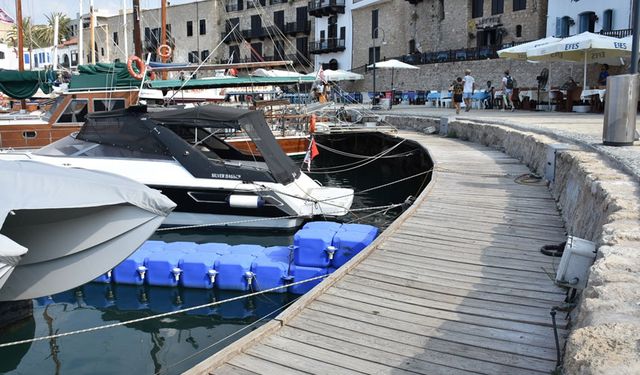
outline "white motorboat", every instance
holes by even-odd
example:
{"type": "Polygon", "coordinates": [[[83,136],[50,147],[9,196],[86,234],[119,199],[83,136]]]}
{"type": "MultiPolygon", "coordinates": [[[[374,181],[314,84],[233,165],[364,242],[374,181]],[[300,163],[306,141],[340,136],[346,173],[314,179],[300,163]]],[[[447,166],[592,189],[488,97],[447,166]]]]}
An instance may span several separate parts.
{"type": "Polygon", "coordinates": [[[163,223],[170,226],[201,225],[260,228],[296,228],[306,219],[316,216],[342,216],[348,213],[353,200],[353,189],[324,187],[303,173],[279,146],[260,112],[212,105],[204,105],[186,109],[177,109],[149,112],[144,106],[90,115],[79,133],[63,139],[32,153],[13,151],[0,154],[0,159],[28,158],[56,165],[117,173],[158,189],[178,205],[163,223]],[[242,129],[250,138],[260,154],[245,154],[216,136],[242,129]]]}
{"type": "Polygon", "coordinates": [[[120,176],[88,170],[63,168],[32,161],[19,161],[0,161],[0,277],[0,301],[24,300],[53,294],[81,285],[108,271],[136,250],[156,229],[176,205],[157,191],[120,176]]]}

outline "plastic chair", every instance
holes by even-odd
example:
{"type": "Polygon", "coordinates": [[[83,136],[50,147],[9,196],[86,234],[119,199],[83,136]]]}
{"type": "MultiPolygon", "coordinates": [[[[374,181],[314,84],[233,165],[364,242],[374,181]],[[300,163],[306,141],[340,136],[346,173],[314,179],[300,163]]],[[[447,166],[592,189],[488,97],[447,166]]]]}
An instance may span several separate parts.
{"type": "Polygon", "coordinates": [[[435,107],[439,105],[440,97],[440,93],[436,91],[432,91],[427,94],[426,101],[426,105],[427,105],[431,107],[435,107]]]}
{"type": "Polygon", "coordinates": [[[480,109],[484,109],[484,105],[483,104],[485,100],[489,98],[489,94],[483,91],[477,91],[477,92],[473,94],[471,107],[474,108],[480,109]]]}
{"type": "Polygon", "coordinates": [[[443,90],[440,94],[440,106],[448,108],[452,108],[452,95],[449,91],[443,90]]]}

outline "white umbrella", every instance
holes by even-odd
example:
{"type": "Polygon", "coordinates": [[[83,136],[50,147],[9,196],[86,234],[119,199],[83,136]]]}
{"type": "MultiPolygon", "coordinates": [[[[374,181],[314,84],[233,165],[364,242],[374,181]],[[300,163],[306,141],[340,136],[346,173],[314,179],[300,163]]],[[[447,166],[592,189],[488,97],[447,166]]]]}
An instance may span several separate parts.
{"type": "Polygon", "coordinates": [[[381,62],[377,62],[366,67],[371,68],[382,69],[380,68],[392,69],[391,81],[392,91],[393,89],[394,73],[395,69],[420,69],[413,65],[408,64],[395,59],[391,59],[381,62]]]}
{"type": "Polygon", "coordinates": [[[584,89],[586,87],[587,63],[606,63],[612,65],[622,65],[621,57],[631,56],[631,44],[625,43],[620,39],[592,33],[588,32],[583,33],[535,48],[531,49],[527,52],[527,59],[534,61],[563,61],[584,62],[584,89]]]}
{"type": "Polygon", "coordinates": [[[273,69],[269,70],[262,68],[258,68],[250,75],[258,77],[301,77],[306,75],[293,71],[283,70],[279,70],[273,69]]]}
{"type": "Polygon", "coordinates": [[[551,43],[560,41],[562,38],[550,37],[545,38],[529,42],[517,45],[497,51],[498,56],[501,58],[506,58],[516,60],[527,60],[527,52],[532,49],[540,47],[551,43]]]}

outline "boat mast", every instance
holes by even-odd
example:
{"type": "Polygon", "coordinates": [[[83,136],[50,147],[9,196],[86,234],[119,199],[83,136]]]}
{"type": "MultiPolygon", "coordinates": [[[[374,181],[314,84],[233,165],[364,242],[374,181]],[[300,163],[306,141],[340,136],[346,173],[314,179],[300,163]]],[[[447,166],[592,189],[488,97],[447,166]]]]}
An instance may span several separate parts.
{"type": "MultiPolygon", "coordinates": [[[[166,0],[161,0],[161,45],[167,45],[167,27],[166,29],[167,22],[166,18],[167,18],[166,0]]],[[[162,73],[162,79],[166,81],[168,73],[165,70],[162,73]]],[[[167,58],[161,55],[161,60],[163,63],[167,62],[167,58]]]]}
{"type": "Polygon", "coordinates": [[[83,0],[79,0],[79,9],[78,32],[78,48],[79,48],[77,61],[77,65],[83,65],[84,61],[83,54],[84,54],[83,35],[83,29],[84,31],[83,24],[83,0]]]}
{"type": "Polygon", "coordinates": [[[135,55],[142,58],[142,44],[140,30],[140,0],[133,0],[133,38],[135,55]]]}
{"type": "Polygon", "coordinates": [[[59,32],[59,17],[57,13],[54,17],[54,26],[53,47],[53,61],[52,66],[54,70],[57,69],[58,48],[59,32]]]}
{"type": "Polygon", "coordinates": [[[94,4],[93,0],[91,0],[90,3],[90,48],[91,54],[90,58],[91,64],[95,64],[96,63],[95,58],[95,35],[94,30],[95,26],[94,19],[94,4]]]}
{"type": "MultiPolygon", "coordinates": [[[[23,48],[24,50],[23,39],[23,24],[22,13],[21,0],[16,0],[16,18],[17,26],[18,48],[18,67],[20,72],[24,71],[24,55],[23,48]]],[[[26,100],[22,98],[21,103],[21,108],[26,110],[26,100]]]]}
{"type": "Polygon", "coordinates": [[[128,57],[128,43],[127,22],[126,1],[127,0],[122,0],[122,4],[123,24],[123,30],[124,52],[124,56],[123,61],[126,61],[128,57]]]}

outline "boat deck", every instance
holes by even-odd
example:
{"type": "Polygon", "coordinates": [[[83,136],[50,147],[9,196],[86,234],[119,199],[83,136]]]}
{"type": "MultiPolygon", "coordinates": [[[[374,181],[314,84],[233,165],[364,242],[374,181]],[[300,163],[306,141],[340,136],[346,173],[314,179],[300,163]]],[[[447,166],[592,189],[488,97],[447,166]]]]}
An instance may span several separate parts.
{"type": "MultiPolygon", "coordinates": [[[[504,374],[548,374],[555,369],[556,353],[550,309],[564,301],[564,291],[553,283],[547,273],[554,274],[558,259],[544,256],[538,250],[543,245],[565,241],[565,230],[554,201],[543,183],[524,183],[516,178],[530,171],[520,162],[498,151],[458,140],[411,133],[400,133],[427,146],[436,163],[433,181],[413,206],[390,227],[367,249],[272,321],[191,369],[191,373],[230,374],[504,374]]],[[[561,346],[567,323],[558,316],[561,346]]]]}

